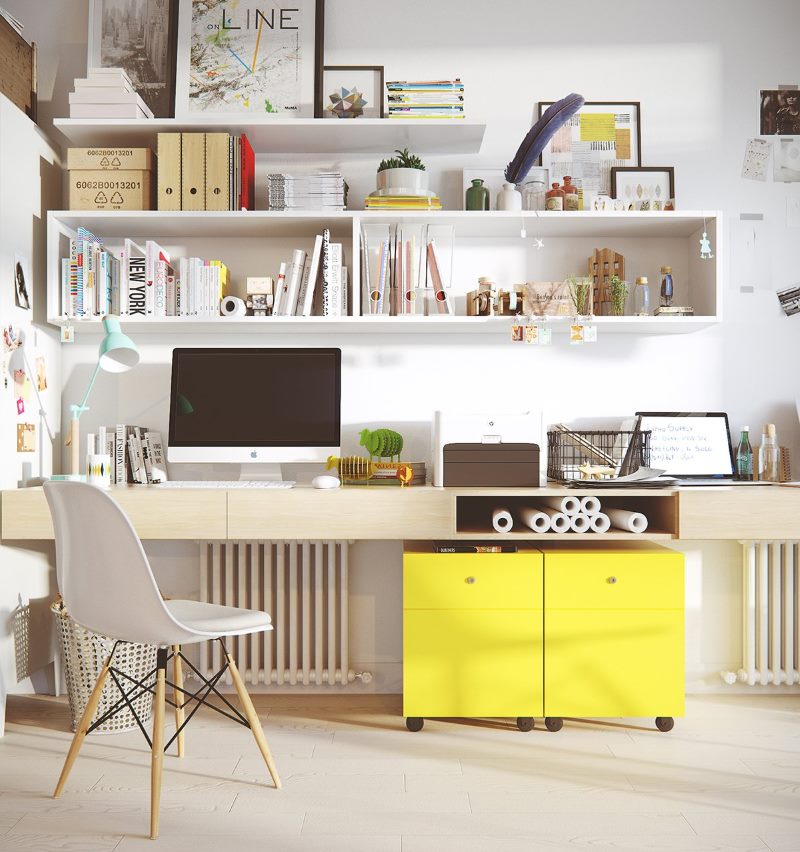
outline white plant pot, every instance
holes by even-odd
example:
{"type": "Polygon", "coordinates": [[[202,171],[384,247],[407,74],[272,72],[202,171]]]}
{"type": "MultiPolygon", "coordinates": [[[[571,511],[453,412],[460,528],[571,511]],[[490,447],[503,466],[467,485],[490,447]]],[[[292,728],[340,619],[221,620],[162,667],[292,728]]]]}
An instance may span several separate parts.
{"type": "Polygon", "coordinates": [[[425,193],[428,188],[428,175],[426,171],[412,168],[393,168],[377,172],[377,189],[382,190],[390,190],[397,195],[411,195],[425,193]]]}

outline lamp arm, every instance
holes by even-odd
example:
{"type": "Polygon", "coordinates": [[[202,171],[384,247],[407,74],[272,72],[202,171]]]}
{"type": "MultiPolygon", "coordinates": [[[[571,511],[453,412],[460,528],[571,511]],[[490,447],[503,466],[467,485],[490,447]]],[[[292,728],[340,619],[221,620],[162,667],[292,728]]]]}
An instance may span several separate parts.
{"type": "Polygon", "coordinates": [[[92,390],[100,370],[99,361],[95,368],[84,396],[80,404],[78,405],[71,405],[70,408],[72,415],[72,419],[78,420],[80,417],[88,408],[87,403],[92,390]]]}

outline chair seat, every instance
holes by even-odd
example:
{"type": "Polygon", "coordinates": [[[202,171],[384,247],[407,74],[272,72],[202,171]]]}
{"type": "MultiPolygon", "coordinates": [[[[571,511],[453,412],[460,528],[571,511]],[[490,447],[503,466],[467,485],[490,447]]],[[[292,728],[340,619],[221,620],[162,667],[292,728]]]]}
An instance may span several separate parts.
{"type": "Polygon", "coordinates": [[[216,636],[248,634],[272,629],[271,619],[269,613],[190,600],[166,600],[165,605],[175,619],[187,628],[216,636]]]}

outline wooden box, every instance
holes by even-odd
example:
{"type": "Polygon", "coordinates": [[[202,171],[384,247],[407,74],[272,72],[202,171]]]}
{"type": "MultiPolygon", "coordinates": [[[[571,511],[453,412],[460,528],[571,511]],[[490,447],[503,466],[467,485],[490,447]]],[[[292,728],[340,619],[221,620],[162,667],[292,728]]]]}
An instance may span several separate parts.
{"type": "Polygon", "coordinates": [[[108,171],[131,170],[151,170],[153,157],[151,149],[147,148],[111,148],[95,147],[93,148],[69,148],[67,154],[67,169],[72,170],[99,170],[108,171]]]}
{"type": "Polygon", "coordinates": [[[36,121],[37,102],[36,95],[36,46],[28,44],[4,18],[0,15],[0,92],[28,115],[32,120],[36,121]]]}
{"type": "Polygon", "coordinates": [[[93,170],[70,170],[68,179],[69,205],[70,210],[152,210],[151,181],[151,172],[147,170],[123,170],[115,171],[93,170]]]}

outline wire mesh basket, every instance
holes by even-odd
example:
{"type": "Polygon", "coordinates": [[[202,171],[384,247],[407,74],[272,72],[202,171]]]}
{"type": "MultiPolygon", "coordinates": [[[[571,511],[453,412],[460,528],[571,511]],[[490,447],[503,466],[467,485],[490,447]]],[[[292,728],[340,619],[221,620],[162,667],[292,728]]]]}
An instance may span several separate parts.
{"type": "Polygon", "coordinates": [[[556,481],[567,482],[583,479],[606,479],[635,472],[640,467],[648,467],[650,460],[650,431],[591,430],[587,431],[575,431],[564,429],[548,430],[548,478],[556,481]]]}
{"type": "MultiPolygon", "coordinates": [[[[72,619],[60,598],[50,605],[58,626],[73,732],[77,728],[97,679],[114,644],[115,640],[89,630],[72,619]]],[[[114,668],[141,682],[156,668],[157,646],[125,642],[119,642],[113,661],[114,668]]],[[[118,733],[138,728],[130,707],[126,707],[98,726],[94,733],[118,733]]],[[[100,718],[121,700],[122,696],[113,679],[108,677],[103,688],[97,711],[92,722],[100,718]]],[[[147,692],[130,701],[143,724],[151,718],[153,696],[151,692],[147,692]]],[[[135,684],[123,679],[122,685],[128,690],[135,684]]]]}

